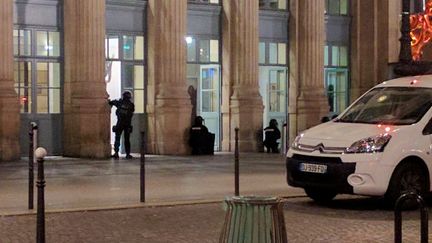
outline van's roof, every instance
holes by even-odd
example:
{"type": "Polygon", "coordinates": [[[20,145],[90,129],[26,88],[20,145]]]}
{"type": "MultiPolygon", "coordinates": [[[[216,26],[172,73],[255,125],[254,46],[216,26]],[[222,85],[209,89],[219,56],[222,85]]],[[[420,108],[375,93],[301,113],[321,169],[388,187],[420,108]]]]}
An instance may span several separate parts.
{"type": "Polygon", "coordinates": [[[386,81],[376,86],[377,87],[412,87],[410,86],[417,87],[421,87],[432,88],[432,75],[424,75],[420,76],[415,76],[403,77],[386,81]]]}

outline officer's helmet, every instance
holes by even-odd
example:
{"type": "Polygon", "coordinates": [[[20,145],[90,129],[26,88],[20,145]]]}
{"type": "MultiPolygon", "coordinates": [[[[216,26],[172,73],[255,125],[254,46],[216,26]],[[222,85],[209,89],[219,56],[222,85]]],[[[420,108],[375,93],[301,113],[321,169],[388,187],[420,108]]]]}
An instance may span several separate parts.
{"type": "Polygon", "coordinates": [[[123,99],[125,99],[130,100],[132,97],[132,93],[130,91],[126,90],[127,91],[124,91],[122,95],[123,99]]]}

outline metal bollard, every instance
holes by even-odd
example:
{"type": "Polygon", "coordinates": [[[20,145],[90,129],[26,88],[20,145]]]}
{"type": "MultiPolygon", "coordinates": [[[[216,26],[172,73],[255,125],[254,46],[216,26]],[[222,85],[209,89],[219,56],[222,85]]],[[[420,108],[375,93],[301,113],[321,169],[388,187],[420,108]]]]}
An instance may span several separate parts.
{"type": "Polygon", "coordinates": [[[45,157],[47,153],[45,149],[41,147],[40,147],[36,149],[35,154],[38,164],[38,171],[37,186],[38,190],[37,211],[37,243],[45,243],[45,213],[44,190],[45,185],[44,172],[44,157],[45,157]]]}
{"type": "Polygon", "coordinates": [[[395,243],[402,243],[402,207],[403,203],[408,199],[415,199],[420,206],[421,222],[421,243],[428,243],[428,212],[425,203],[423,199],[420,195],[415,192],[411,191],[403,194],[397,199],[395,207],[395,243]]]}
{"type": "Polygon", "coordinates": [[[239,153],[238,140],[238,136],[239,128],[235,128],[235,196],[239,196],[239,153]]]}
{"type": "Polygon", "coordinates": [[[146,146],[145,131],[141,132],[141,146],[140,169],[140,202],[145,202],[145,160],[146,146]]]}
{"type": "Polygon", "coordinates": [[[34,121],[30,123],[29,136],[29,159],[28,163],[29,167],[29,171],[28,194],[28,209],[33,209],[34,207],[34,159],[35,141],[37,137],[37,129],[37,125],[34,121]]]}
{"type": "Polygon", "coordinates": [[[271,197],[242,196],[240,197],[233,197],[225,200],[227,207],[224,226],[219,239],[219,243],[236,243],[240,242],[249,243],[259,242],[274,243],[287,243],[287,239],[284,216],[282,208],[283,204],[279,198],[271,197]]]}

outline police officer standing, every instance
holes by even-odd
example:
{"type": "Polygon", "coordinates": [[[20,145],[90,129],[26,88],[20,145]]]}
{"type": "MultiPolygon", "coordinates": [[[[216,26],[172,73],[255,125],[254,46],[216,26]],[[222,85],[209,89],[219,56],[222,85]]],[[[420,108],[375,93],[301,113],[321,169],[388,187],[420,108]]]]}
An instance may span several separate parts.
{"type": "Polygon", "coordinates": [[[126,154],[126,159],[131,159],[132,157],[130,154],[130,134],[132,130],[131,120],[135,109],[133,102],[131,101],[132,95],[130,91],[124,91],[121,99],[117,100],[109,100],[108,102],[110,106],[114,106],[118,109],[116,111],[117,121],[116,125],[112,129],[115,134],[115,138],[114,149],[115,153],[111,156],[116,159],[120,158],[118,153],[120,145],[120,141],[122,133],[124,132],[124,143],[126,154]]]}

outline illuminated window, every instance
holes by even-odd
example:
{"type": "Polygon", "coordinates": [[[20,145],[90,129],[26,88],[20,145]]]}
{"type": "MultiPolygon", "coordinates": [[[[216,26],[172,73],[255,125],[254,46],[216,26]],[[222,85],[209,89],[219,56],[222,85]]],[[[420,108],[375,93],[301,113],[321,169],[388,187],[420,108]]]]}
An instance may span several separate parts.
{"type": "Polygon", "coordinates": [[[270,70],[269,75],[270,73],[269,82],[269,111],[272,112],[285,112],[285,106],[282,104],[285,104],[285,94],[286,74],[285,70],[270,70]]]}
{"type": "Polygon", "coordinates": [[[259,45],[259,63],[261,64],[265,64],[266,60],[266,44],[264,42],[260,42],[259,45]]]}
{"type": "Polygon", "coordinates": [[[325,13],[328,15],[348,15],[348,13],[349,5],[348,0],[325,0],[326,2],[325,7],[325,13]]]}
{"type": "Polygon", "coordinates": [[[287,8],[287,0],[259,0],[259,5],[260,9],[267,9],[282,10],[286,10],[287,8]]]}
{"type": "Polygon", "coordinates": [[[13,33],[14,53],[15,56],[30,56],[31,54],[31,31],[29,30],[20,30],[14,29],[13,33]]]}
{"type": "Polygon", "coordinates": [[[278,43],[268,42],[270,43],[261,42],[259,45],[259,63],[261,64],[282,65],[286,65],[287,61],[286,62],[287,55],[286,57],[287,47],[286,43],[278,43]]]}
{"type": "Polygon", "coordinates": [[[218,0],[188,0],[189,3],[193,3],[206,4],[218,4],[221,2],[218,0]]]}
{"type": "Polygon", "coordinates": [[[187,47],[187,62],[192,63],[190,62],[196,63],[194,62],[205,63],[219,63],[219,40],[213,39],[197,39],[197,38],[189,36],[185,38],[187,47]]]}
{"type": "Polygon", "coordinates": [[[105,42],[105,48],[106,58],[109,59],[118,59],[119,57],[119,37],[114,35],[108,35],[105,42]]]}
{"type": "Polygon", "coordinates": [[[36,65],[36,74],[37,72],[36,81],[36,105],[37,103],[36,112],[39,113],[60,113],[60,65],[57,63],[37,62],[36,65]]]}
{"type": "Polygon", "coordinates": [[[60,32],[51,30],[24,30],[14,29],[14,48],[15,60],[14,71],[15,89],[20,99],[21,113],[55,114],[61,112],[61,93],[62,87],[61,83],[60,42],[60,32]],[[34,42],[31,41],[33,36],[34,42]]]}
{"type": "Polygon", "coordinates": [[[122,92],[126,90],[131,91],[133,95],[133,101],[135,105],[135,113],[144,113],[145,99],[145,70],[144,66],[145,52],[145,40],[143,35],[123,35],[107,34],[105,41],[106,69],[106,82],[109,82],[113,76],[118,77],[121,83],[121,90],[122,92]]]}
{"type": "Polygon", "coordinates": [[[45,31],[36,31],[36,55],[39,56],[45,56],[56,57],[60,56],[60,39],[59,32],[45,31]]]}
{"type": "Polygon", "coordinates": [[[347,67],[349,63],[348,58],[348,47],[345,46],[329,45],[324,47],[324,59],[325,57],[324,64],[325,66],[340,67],[347,67]]]}
{"type": "Polygon", "coordinates": [[[16,93],[18,94],[20,101],[21,113],[32,113],[32,100],[33,102],[32,96],[31,71],[32,67],[31,62],[21,61],[23,62],[15,62],[14,66],[15,86],[16,93]]]}

